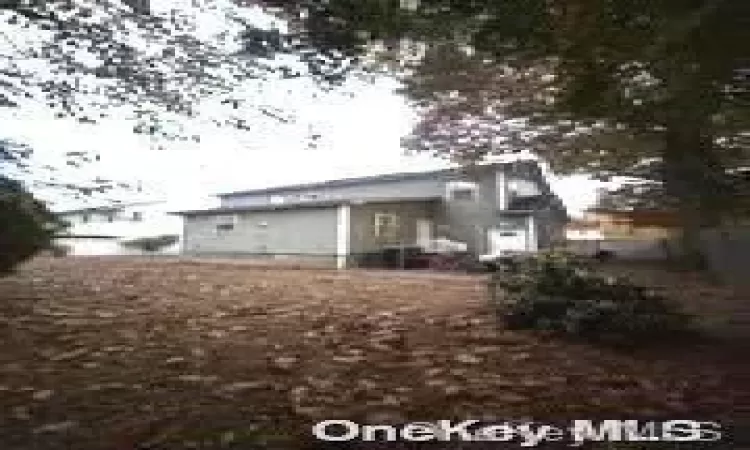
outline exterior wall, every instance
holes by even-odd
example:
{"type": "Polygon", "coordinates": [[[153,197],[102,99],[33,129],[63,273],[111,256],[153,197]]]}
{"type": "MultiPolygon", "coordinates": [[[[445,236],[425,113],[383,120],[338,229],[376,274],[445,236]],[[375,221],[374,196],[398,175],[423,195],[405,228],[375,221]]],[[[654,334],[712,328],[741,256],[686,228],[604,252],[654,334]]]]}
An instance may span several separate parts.
{"type": "Polygon", "coordinates": [[[473,180],[478,186],[477,198],[473,200],[455,200],[447,199],[443,209],[443,220],[440,225],[439,234],[446,234],[448,238],[466,243],[469,252],[475,254],[482,254],[486,252],[488,247],[486,231],[489,226],[497,222],[497,213],[507,206],[507,186],[505,173],[500,170],[481,170],[474,174],[473,180]],[[443,229],[447,233],[440,233],[443,229]]]}
{"type": "Polygon", "coordinates": [[[537,211],[535,215],[535,223],[538,239],[538,243],[539,249],[555,248],[564,245],[566,240],[566,221],[559,213],[549,206],[548,208],[537,211]]]}
{"type": "Polygon", "coordinates": [[[185,221],[185,252],[189,254],[233,255],[261,255],[266,254],[296,256],[320,256],[335,257],[337,253],[337,208],[333,207],[249,212],[235,214],[236,220],[233,230],[216,230],[221,218],[217,215],[204,215],[186,216],[185,221]]]}
{"type": "MultiPolygon", "coordinates": [[[[376,203],[351,206],[350,221],[350,253],[354,255],[376,251],[387,245],[417,245],[417,220],[422,219],[431,219],[435,224],[435,217],[438,209],[436,204],[432,202],[396,202],[392,203],[376,203]],[[398,229],[392,239],[387,240],[381,237],[376,236],[375,229],[375,214],[392,214],[398,216],[398,229]]],[[[433,236],[435,231],[433,226],[433,236]]]]}
{"type": "Polygon", "coordinates": [[[68,222],[69,226],[64,233],[75,238],[65,238],[71,240],[66,245],[72,243],[79,248],[86,254],[108,254],[129,255],[152,254],[179,254],[181,250],[181,240],[176,244],[153,253],[146,253],[120,245],[123,242],[139,238],[172,235],[180,237],[182,233],[182,221],[180,217],[167,214],[166,204],[160,202],[126,205],[116,209],[79,211],[59,214],[60,219],[68,222]],[[113,237],[114,246],[105,251],[101,249],[102,244],[93,242],[85,243],[92,236],[108,236],[113,237]],[[84,220],[85,215],[89,220],[84,220]]]}
{"type": "Polygon", "coordinates": [[[58,238],[54,240],[55,245],[61,246],[66,249],[67,255],[74,256],[100,256],[117,255],[122,254],[122,249],[115,238],[58,238]]]}
{"type": "MultiPolygon", "coordinates": [[[[479,187],[478,195],[475,200],[446,200],[442,213],[442,219],[438,232],[440,234],[441,229],[445,230],[448,238],[467,243],[468,251],[476,255],[486,254],[490,251],[487,231],[494,228],[528,230],[528,215],[506,213],[507,205],[515,194],[509,187],[514,179],[515,175],[497,171],[491,167],[478,169],[474,176],[474,181],[479,187]]],[[[533,234],[538,235],[538,231],[534,230],[533,234]]],[[[536,221],[543,224],[545,221],[536,221]]]]}
{"type": "Polygon", "coordinates": [[[338,258],[334,255],[284,255],[262,254],[232,253],[220,252],[201,252],[203,253],[186,255],[198,259],[210,259],[211,261],[232,262],[236,262],[240,264],[249,264],[263,267],[267,266],[272,267],[289,267],[322,268],[331,269],[338,268],[338,258]]]}
{"type": "Polygon", "coordinates": [[[412,197],[416,198],[423,197],[433,197],[442,195],[444,191],[444,181],[439,177],[430,177],[423,179],[380,182],[372,182],[349,186],[331,187],[324,187],[316,189],[292,189],[268,194],[264,193],[221,197],[221,207],[251,207],[271,204],[274,197],[281,197],[285,199],[284,203],[296,203],[313,200],[338,199],[382,199],[412,197]]]}

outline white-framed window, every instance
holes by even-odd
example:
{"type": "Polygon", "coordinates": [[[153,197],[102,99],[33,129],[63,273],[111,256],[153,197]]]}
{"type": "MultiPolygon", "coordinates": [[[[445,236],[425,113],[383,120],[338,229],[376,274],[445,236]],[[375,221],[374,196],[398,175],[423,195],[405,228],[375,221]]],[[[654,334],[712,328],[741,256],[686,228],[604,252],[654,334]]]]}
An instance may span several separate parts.
{"type": "Polygon", "coordinates": [[[216,217],[216,233],[228,232],[234,230],[236,225],[238,221],[238,215],[223,215],[216,217]]]}
{"type": "Polygon", "coordinates": [[[380,213],[375,214],[374,227],[374,233],[376,238],[392,239],[398,236],[399,218],[396,214],[380,213]]]}
{"type": "Polygon", "coordinates": [[[458,181],[448,182],[446,186],[447,192],[447,199],[455,201],[474,201],[477,199],[478,191],[478,185],[472,182],[458,181]]]}

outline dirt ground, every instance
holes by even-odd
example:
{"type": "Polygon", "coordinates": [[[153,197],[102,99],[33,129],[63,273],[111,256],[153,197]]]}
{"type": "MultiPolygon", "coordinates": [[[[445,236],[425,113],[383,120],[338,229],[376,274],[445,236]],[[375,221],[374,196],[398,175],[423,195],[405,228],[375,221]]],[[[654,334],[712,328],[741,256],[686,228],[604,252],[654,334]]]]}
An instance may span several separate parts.
{"type": "Polygon", "coordinates": [[[170,260],[85,258],[37,259],[9,277],[0,278],[0,447],[4,449],[268,448],[299,449],[310,437],[310,425],[321,419],[344,418],[365,423],[446,419],[515,419],[558,420],[578,418],[688,418],[737,422],[741,405],[747,405],[746,358],[726,342],[710,341],[629,354],[549,338],[532,333],[504,330],[487,305],[483,276],[421,275],[409,276],[383,272],[306,270],[170,260]]]}

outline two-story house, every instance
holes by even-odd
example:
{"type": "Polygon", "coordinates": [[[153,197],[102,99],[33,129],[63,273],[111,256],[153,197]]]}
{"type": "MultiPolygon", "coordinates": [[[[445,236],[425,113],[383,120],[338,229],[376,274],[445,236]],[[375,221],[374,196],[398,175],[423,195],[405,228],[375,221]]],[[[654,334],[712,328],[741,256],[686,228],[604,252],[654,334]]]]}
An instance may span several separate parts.
{"type": "Polygon", "coordinates": [[[55,243],[66,250],[68,254],[89,256],[102,255],[128,255],[145,253],[128,243],[140,239],[173,236],[176,242],[151,253],[180,254],[180,236],[182,232],[182,225],[180,219],[168,214],[168,206],[162,202],[135,202],[126,204],[79,208],[58,212],[57,216],[69,225],[61,235],[56,237],[55,243]]]}
{"type": "Polygon", "coordinates": [[[536,251],[562,240],[567,214],[561,201],[551,190],[536,162],[520,161],[473,166],[469,169],[446,169],[428,172],[391,174],[220,194],[220,207],[212,209],[177,212],[184,217],[183,245],[185,254],[218,256],[263,255],[278,258],[312,259],[340,268],[356,266],[362,256],[388,246],[405,245],[426,245],[435,238],[445,238],[465,243],[468,250],[476,256],[513,251],[536,251]]]}

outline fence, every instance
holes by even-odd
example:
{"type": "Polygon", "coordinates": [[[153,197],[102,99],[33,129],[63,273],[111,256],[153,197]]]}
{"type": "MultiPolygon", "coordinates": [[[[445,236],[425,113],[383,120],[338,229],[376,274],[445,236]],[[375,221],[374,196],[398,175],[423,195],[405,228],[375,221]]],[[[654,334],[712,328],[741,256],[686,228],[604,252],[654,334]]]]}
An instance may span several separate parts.
{"type": "MultiPolygon", "coordinates": [[[[750,280],[748,266],[750,266],[750,226],[738,226],[702,230],[700,238],[700,248],[706,259],[708,267],[719,279],[734,285],[750,285],[750,280]]],[[[590,240],[568,241],[566,249],[576,254],[592,256],[599,251],[611,251],[617,259],[639,261],[666,261],[673,255],[679,255],[679,242],[674,239],[669,241],[656,239],[648,240],[603,240],[590,240]]]]}
{"type": "Polygon", "coordinates": [[[653,261],[664,260],[668,259],[668,248],[667,243],[663,240],[654,239],[642,240],[630,240],[605,239],[601,240],[576,240],[568,241],[566,245],[566,250],[580,255],[592,256],[601,251],[607,251],[613,253],[615,258],[627,260],[649,260],[653,261]]]}

